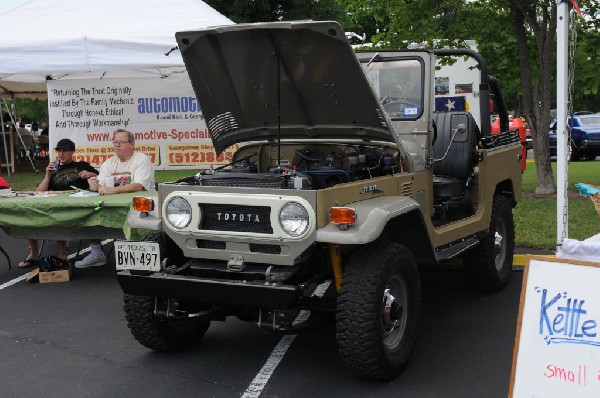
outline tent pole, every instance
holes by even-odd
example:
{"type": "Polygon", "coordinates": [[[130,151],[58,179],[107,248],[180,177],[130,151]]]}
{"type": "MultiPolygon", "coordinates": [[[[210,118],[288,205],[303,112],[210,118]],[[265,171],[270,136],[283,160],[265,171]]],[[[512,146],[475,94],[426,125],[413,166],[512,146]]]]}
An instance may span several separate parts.
{"type": "Polygon", "coordinates": [[[557,115],[557,188],[557,233],[556,242],[557,252],[561,252],[564,239],[568,237],[568,206],[566,174],[569,141],[568,140],[569,135],[566,128],[568,92],[568,80],[569,74],[567,61],[569,34],[568,28],[569,20],[569,15],[568,2],[562,1],[557,6],[557,115]]]}
{"type": "Polygon", "coordinates": [[[5,160],[7,171],[8,176],[12,175],[11,174],[10,167],[10,160],[14,161],[14,159],[10,159],[8,157],[8,149],[6,141],[6,135],[5,128],[2,111],[2,107],[0,103],[0,119],[2,135],[3,139],[4,151],[5,160]]]}
{"type": "MultiPolygon", "coordinates": [[[[35,166],[33,161],[31,157],[31,151],[26,149],[25,143],[24,142],[16,126],[16,121],[14,115],[9,112],[9,116],[10,116],[12,121],[15,126],[15,132],[23,147],[31,164],[33,170],[37,173],[39,172],[35,166]]],[[[5,105],[8,110],[8,105],[4,99],[3,97],[2,101],[5,105]]],[[[14,106],[14,94],[12,94],[12,100],[14,106]]],[[[12,109],[14,110],[16,114],[15,108],[12,109]]]]}

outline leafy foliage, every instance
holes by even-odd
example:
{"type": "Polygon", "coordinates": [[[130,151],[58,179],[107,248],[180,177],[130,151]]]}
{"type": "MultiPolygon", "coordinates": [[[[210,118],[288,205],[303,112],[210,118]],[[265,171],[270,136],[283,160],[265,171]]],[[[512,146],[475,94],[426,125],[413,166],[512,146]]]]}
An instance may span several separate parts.
{"type": "Polygon", "coordinates": [[[206,3],[221,13],[237,23],[246,23],[309,19],[318,20],[335,20],[340,21],[345,20],[345,15],[342,11],[341,7],[333,0],[290,0],[286,1],[268,0],[257,1],[251,0],[207,0],[206,3]]]}
{"type": "Polygon", "coordinates": [[[575,73],[575,86],[577,90],[575,94],[574,109],[581,110],[600,111],[600,81],[598,73],[597,66],[600,62],[600,33],[596,28],[588,26],[582,26],[578,35],[579,38],[576,56],[575,73]]]}
{"type": "MultiPolygon", "coordinates": [[[[40,125],[44,122],[48,120],[48,104],[47,100],[31,99],[24,98],[24,99],[18,98],[13,102],[9,100],[7,103],[12,112],[14,108],[15,119],[20,119],[25,123],[29,123],[36,120],[40,125]]],[[[11,121],[6,113],[3,112],[3,117],[5,122],[9,122],[11,121]]],[[[2,107],[4,112],[4,106],[3,107],[2,107]]]]}

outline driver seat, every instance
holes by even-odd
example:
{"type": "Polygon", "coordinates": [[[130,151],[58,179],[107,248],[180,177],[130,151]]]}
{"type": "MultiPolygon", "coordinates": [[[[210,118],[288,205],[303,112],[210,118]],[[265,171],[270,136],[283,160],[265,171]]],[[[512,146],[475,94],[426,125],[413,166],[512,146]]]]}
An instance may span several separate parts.
{"type": "Polygon", "coordinates": [[[433,146],[434,153],[433,174],[433,193],[436,201],[445,202],[454,199],[458,200],[462,203],[467,185],[474,169],[476,148],[477,126],[473,116],[468,112],[434,112],[434,122],[437,128],[437,137],[433,146]]]}

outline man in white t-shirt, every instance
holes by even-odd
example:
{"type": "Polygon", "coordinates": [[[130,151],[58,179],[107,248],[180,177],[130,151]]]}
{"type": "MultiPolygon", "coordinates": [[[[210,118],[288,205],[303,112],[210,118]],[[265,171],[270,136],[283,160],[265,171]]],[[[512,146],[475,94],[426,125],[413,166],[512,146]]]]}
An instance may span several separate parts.
{"type": "MultiPolygon", "coordinates": [[[[144,190],[151,191],[155,190],[154,169],[150,158],[141,152],[135,151],[135,142],[133,133],[119,128],[113,136],[113,143],[115,155],[108,159],[101,165],[99,176],[88,179],[90,189],[104,195],[142,191],[144,190]]],[[[75,263],[75,268],[85,268],[104,265],[107,260],[99,240],[90,240],[90,255],[75,263]]]]}

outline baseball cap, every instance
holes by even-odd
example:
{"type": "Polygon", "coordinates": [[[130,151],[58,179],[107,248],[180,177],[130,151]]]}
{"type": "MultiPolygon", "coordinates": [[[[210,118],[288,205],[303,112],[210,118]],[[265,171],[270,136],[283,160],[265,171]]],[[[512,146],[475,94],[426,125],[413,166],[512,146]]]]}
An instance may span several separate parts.
{"type": "Polygon", "coordinates": [[[69,139],[62,139],[58,141],[58,142],[55,149],[58,150],[58,149],[69,150],[75,150],[75,143],[69,139]]]}

